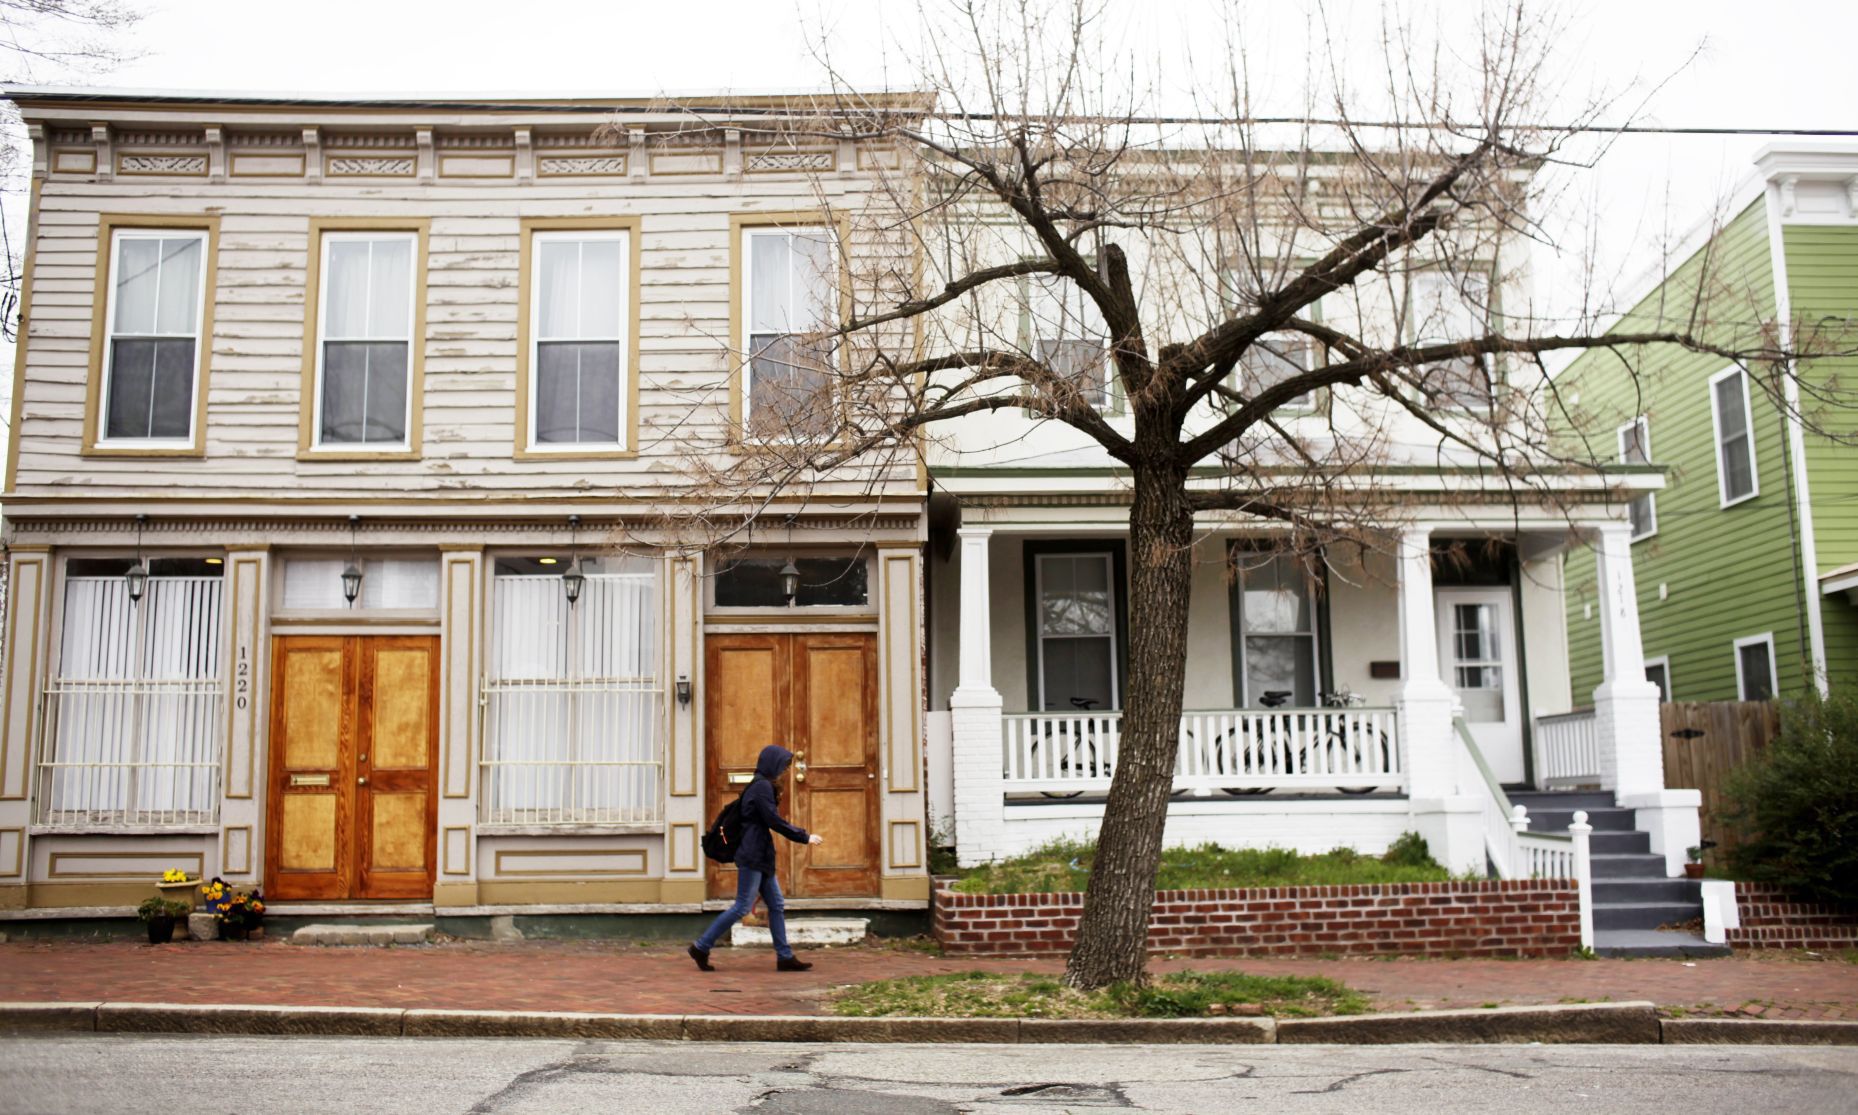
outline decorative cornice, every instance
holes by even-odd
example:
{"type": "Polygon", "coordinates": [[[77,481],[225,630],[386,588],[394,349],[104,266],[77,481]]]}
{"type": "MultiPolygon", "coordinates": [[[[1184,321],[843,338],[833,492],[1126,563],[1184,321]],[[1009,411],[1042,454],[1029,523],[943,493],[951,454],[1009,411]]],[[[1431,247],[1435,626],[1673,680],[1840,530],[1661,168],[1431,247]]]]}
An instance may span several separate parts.
{"type": "Polygon", "coordinates": [[[203,131],[198,130],[180,130],[168,131],[146,130],[116,130],[113,137],[116,144],[122,147],[160,147],[197,146],[205,143],[203,131]]]}
{"type": "Polygon", "coordinates": [[[268,132],[246,132],[230,131],[227,135],[227,146],[234,148],[294,148],[302,146],[301,132],[288,131],[268,132]]]}
{"type": "Polygon", "coordinates": [[[396,149],[413,150],[416,144],[415,134],[411,130],[404,132],[343,132],[324,130],[322,140],[324,146],[331,149],[396,149]]]}

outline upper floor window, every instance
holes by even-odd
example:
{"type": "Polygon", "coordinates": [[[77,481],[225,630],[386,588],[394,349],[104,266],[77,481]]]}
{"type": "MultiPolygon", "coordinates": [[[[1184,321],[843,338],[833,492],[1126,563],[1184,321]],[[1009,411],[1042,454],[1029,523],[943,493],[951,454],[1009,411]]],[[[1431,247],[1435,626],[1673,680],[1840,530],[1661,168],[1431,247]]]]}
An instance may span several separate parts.
{"type": "Polygon", "coordinates": [[[109,282],[108,337],[104,346],[100,442],[106,446],[190,446],[195,438],[194,419],[197,412],[208,234],[201,230],[118,229],[113,232],[109,282]]]}
{"type": "Polygon", "coordinates": [[[838,293],[836,253],[830,230],[824,227],[784,228],[748,228],[742,231],[742,250],[746,258],[743,304],[747,362],[743,395],[744,427],[750,436],[759,439],[812,439],[829,434],[836,426],[831,414],[831,369],[837,351],[838,293]]]}
{"type": "MultiPolygon", "coordinates": [[[[1407,312],[1409,342],[1417,346],[1462,342],[1482,337],[1489,331],[1490,283],[1488,276],[1429,270],[1411,276],[1407,312]]],[[[1494,365],[1487,355],[1434,362],[1417,369],[1421,394],[1426,403],[1446,410],[1489,411],[1494,399],[1494,365]]]]}
{"type": "Polygon", "coordinates": [[[314,446],[396,450],[410,448],[409,430],[412,413],[412,377],[418,237],[414,232],[329,232],[322,235],[314,433],[314,446]]]}
{"type": "Polygon", "coordinates": [[[1086,404],[1100,410],[1111,409],[1113,401],[1112,381],[1113,365],[1108,356],[1108,329],[1095,304],[1071,279],[1040,274],[1027,279],[1021,347],[1047,367],[1057,379],[1075,389],[1086,404]]]}
{"type": "MultiPolygon", "coordinates": [[[[1619,428],[1616,432],[1620,462],[1624,464],[1647,464],[1651,462],[1649,442],[1649,422],[1644,415],[1619,428]]],[[[1632,530],[1632,542],[1652,536],[1657,531],[1655,497],[1651,492],[1631,499],[1629,506],[1629,514],[1632,530]]]]}
{"type": "Polygon", "coordinates": [[[580,447],[626,448],[629,413],[627,311],[630,237],[627,231],[533,232],[534,276],[532,280],[528,436],[532,449],[565,449],[580,447]]]}
{"type": "MultiPolygon", "coordinates": [[[[1307,374],[1316,367],[1316,345],[1309,337],[1293,332],[1270,333],[1252,344],[1240,358],[1238,391],[1252,398],[1261,392],[1293,378],[1307,374]]],[[[1279,410],[1304,411],[1315,409],[1315,392],[1304,392],[1283,404],[1279,410]]]]}
{"type": "Polygon", "coordinates": [[[1758,495],[1758,481],[1746,378],[1740,368],[1730,368],[1711,378],[1710,385],[1720,504],[1723,508],[1758,495]]]}

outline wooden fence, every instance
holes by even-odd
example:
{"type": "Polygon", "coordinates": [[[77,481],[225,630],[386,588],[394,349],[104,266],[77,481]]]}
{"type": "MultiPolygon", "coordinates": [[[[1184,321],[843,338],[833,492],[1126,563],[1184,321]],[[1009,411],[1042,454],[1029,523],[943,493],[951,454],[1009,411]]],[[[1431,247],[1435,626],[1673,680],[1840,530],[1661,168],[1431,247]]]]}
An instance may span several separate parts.
{"type": "Polygon", "coordinates": [[[1695,788],[1702,792],[1701,823],[1703,838],[1717,842],[1709,861],[1715,863],[1738,839],[1721,821],[1722,796],[1730,771],[1765,748],[1779,732],[1778,706],[1775,702],[1670,702],[1661,705],[1663,760],[1666,787],[1695,788]]]}

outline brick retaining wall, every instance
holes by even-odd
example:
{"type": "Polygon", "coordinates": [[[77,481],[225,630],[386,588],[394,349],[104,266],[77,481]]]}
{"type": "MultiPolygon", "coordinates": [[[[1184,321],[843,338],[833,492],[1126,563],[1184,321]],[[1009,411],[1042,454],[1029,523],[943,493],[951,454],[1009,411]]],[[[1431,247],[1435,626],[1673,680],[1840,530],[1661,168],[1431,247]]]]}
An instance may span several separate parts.
{"type": "MultiPolygon", "coordinates": [[[[1209,955],[1313,956],[1318,954],[1564,956],[1580,947],[1578,891],[1572,880],[1509,880],[1498,881],[1158,891],[1150,922],[1149,951],[1209,955]]],[[[986,895],[958,893],[939,880],[933,898],[933,929],[948,954],[1005,955],[1063,952],[1070,948],[1084,900],[1081,893],[986,895]]]]}
{"type": "Polygon", "coordinates": [[[1736,882],[1736,895],[1741,928],[1727,930],[1727,944],[1736,949],[1788,948],[1829,949],[1858,948],[1858,912],[1827,905],[1801,902],[1772,885],[1743,882],[1736,882]]]}

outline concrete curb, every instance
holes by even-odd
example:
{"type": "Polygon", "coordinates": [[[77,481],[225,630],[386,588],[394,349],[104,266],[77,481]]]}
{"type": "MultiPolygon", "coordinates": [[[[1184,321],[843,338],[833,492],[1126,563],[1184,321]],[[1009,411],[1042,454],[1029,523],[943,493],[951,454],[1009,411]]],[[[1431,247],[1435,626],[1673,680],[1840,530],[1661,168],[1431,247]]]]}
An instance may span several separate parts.
{"type": "Polygon", "coordinates": [[[1276,1027],[1279,1044],[1302,1043],[1347,1044],[1488,1043],[1659,1044],[1662,1037],[1654,1003],[1649,1002],[1540,1006],[1359,1015],[1308,1019],[1281,1019],[1276,1027]]]}
{"type": "Polygon", "coordinates": [[[1858,1045],[1858,1023],[1724,1019],[1659,1019],[1651,1002],[1524,1007],[1272,1020],[1263,1018],[1051,1020],[1023,1019],[725,1015],[640,1015],[558,1012],[87,1002],[0,1002],[0,1033],[183,1033],[247,1035],[584,1038],[614,1040],[762,1042],[1073,1044],[1355,1044],[1508,1043],[1858,1045]]]}

